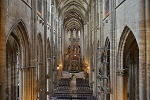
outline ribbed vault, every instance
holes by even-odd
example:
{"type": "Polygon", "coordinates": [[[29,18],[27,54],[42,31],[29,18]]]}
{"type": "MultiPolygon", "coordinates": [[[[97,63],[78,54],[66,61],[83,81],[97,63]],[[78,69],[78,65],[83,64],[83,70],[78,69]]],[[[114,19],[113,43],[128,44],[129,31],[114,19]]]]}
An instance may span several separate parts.
{"type": "Polygon", "coordinates": [[[59,13],[59,17],[60,16],[63,18],[64,22],[64,27],[68,29],[77,28],[75,29],[80,29],[82,26],[85,21],[86,23],[86,21],[88,18],[88,14],[90,6],[90,4],[91,0],[57,0],[57,5],[59,13]]]}

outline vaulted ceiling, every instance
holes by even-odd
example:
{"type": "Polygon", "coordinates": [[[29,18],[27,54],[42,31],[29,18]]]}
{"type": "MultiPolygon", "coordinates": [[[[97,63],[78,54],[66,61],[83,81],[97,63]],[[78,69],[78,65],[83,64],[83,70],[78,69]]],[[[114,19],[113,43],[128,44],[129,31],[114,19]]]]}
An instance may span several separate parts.
{"type": "Polygon", "coordinates": [[[81,27],[84,22],[86,22],[86,21],[88,18],[88,14],[91,2],[91,0],[56,0],[57,5],[60,17],[61,15],[64,20],[64,26],[69,29],[73,28],[77,28],[77,29],[81,27]]]}

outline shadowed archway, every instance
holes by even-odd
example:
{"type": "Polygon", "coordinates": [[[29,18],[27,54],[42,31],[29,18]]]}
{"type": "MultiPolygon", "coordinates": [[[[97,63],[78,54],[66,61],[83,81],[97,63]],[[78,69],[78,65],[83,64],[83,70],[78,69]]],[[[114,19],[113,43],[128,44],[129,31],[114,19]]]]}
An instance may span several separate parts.
{"type": "Polygon", "coordinates": [[[22,20],[19,20],[12,28],[6,42],[6,68],[7,84],[6,93],[4,94],[8,95],[4,98],[7,100],[11,99],[12,100],[17,100],[21,98],[26,98],[28,94],[29,97],[31,95],[29,95],[31,91],[26,91],[31,89],[29,85],[28,87],[26,84],[30,84],[30,80],[28,81],[25,79],[30,76],[28,76],[29,70],[28,72],[29,64],[29,59],[30,61],[29,52],[29,44],[27,32],[26,28],[22,20]]]}
{"type": "MultiPolygon", "coordinates": [[[[122,85],[123,88],[122,91],[118,90],[117,91],[123,94],[122,95],[123,100],[134,100],[138,99],[138,93],[139,95],[138,91],[139,79],[138,80],[139,72],[139,48],[135,37],[132,31],[127,27],[126,26],[121,37],[119,45],[118,60],[118,69],[117,67],[118,81],[116,82],[122,81],[122,84],[119,84],[120,86],[122,85]]],[[[119,90],[119,87],[118,88],[119,90]]]]}

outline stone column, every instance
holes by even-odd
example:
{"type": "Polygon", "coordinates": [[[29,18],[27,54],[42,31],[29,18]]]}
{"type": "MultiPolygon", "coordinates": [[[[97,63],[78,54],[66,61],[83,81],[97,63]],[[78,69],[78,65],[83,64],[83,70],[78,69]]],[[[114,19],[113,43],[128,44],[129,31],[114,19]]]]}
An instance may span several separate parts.
{"type": "MultiPolygon", "coordinates": [[[[84,26],[84,46],[85,50],[83,51],[84,53],[83,54],[85,57],[86,58],[87,56],[87,51],[89,51],[85,49],[88,49],[86,47],[88,43],[87,42],[87,31],[88,33],[87,29],[88,30],[87,26],[87,22],[84,26]]],[[[86,60],[85,58],[84,61],[85,60],[86,60]]]]}
{"type": "MultiPolygon", "coordinates": [[[[82,27],[80,33],[81,35],[81,40],[80,38],[81,44],[81,61],[79,62],[83,63],[84,50],[84,44],[83,46],[84,40],[84,29],[82,27]]],[[[81,26],[83,27],[85,26],[81,26]]]]}
{"type": "MultiPolygon", "coordinates": [[[[12,65],[13,67],[13,62],[8,62],[8,67],[6,64],[7,70],[7,80],[8,84],[7,82],[8,85],[7,89],[8,87],[8,100],[11,100],[11,72],[12,74],[11,69],[12,65]]],[[[6,61],[8,61],[7,59],[6,61]]]]}
{"type": "Polygon", "coordinates": [[[36,99],[35,96],[37,95],[37,91],[36,91],[37,89],[36,85],[37,87],[36,75],[37,77],[36,72],[36,67],[32,66],[28,67],[31,69],[29,69],[30,77],[30,87],[31,91],[30,89],[31,93],[31,97],[30,100],[35,100],[36,99]]]}
{"type": "Polygon", "coordinates": [[[13,61],[13,65],[11,71],[12,71],[11,80],[12,84],[11,82],[11,92],[12,90],[11,96],[12,94],[11,99],[14,100],[15,100],[17,95],[16,96],[17,91],[16,87],[17,83],[17,77],[16,72],[17,74],[16,70],[17,66],[17,61],[14,60],[15,58],[15,56],[13,60],[15,61],[13,61]]]}
{"type": "Polygon", "coordinates": [[[35,67],[31,66],[30,67],[26,67],[20,68],[19,72],[20,70],[20,77],[19,75],[20,79],[20,87],[19,85],[20,91],[20,96],[19,94],[20,100],[35,100],[34,96],[36,95],[36,90],[35,86],[36,84],[36,80],[35,67]]]}
{"type": "Polygon", "coordinates": [[[42,52],[43,56],[42,54],[43,58],[43,63],[42,70],[39,71],[43,73],[41,73],[42,75],[42,77],[40,79],[40,84],[41,82],[43,86],[42,87],[43,91],[41,91],[42,93],[41,92],[42,96],[42,99],[40,100],[46,100],[47,99],[46,90],[46,73],[47,59],[47,0],[43,0],[43,3],[44,7],[43,5],[44,11],[43,10],[44,14],[44,37],[43,44],[44,42],[43,47],[43,54],[42,52]]]}
{"type": "Polygon", "coordinates": [[[89,77],[88,75],[89,81],[90,84],[90,68],[91,70],[90,65],[90,34],[88,33],[90,33],[89,29],[90,31],[89,27],[89,25],[90,27],[89,22],[87,22],[87,38],[88,36],[87,43],[87,59],[89,70],[88,68],[88,73],[89,77]]]}
{"type": "Polygon", "coordinates": [[[1,0],[0,7],[1,5],[0,9],[1,7],[1,16],[0,14],[1,18],[0,16],[1,23],[0,28],[1,29],[0,34],[0,49],[1,47],[0,52],[0,98],[1,100],[5,100],[5,90],[6,86],[5,79],[5,74],[6,60],[6,41],[5,43],[6,39],[5,36],[6,32],[5,34],[5,29],[6,17],[7,19],[6,14],[6,9],[7,1],[5,0],[1,0]]]}
{"type": "Polygon", "coordinates": [[[23,86],[23,89],[24,93],[23,94],[23,98],[21,99],[26,100],[31,100],[31,76],[29,75],[31,75],[30,71],[30,67],[24,67],[22,68],[23,72],[22,70],[23,74],[23,78],[22,76],[23,80],[23,84],[22,82],[23,86]]]}
{"type": "Polygon", "coordinates": [[[134,62],[133,60],[134,65],[134,67],[133,65],[135,72],[134,70],[135,83],[134,88],[135,86],[135,92],[134,90],[135,94],[135,100],[139,99],[138,98],[138,90],[139,84],[138,79],[139,65],[139,52],[138,51],[134,51],[134,62]]]}
{"type": "MultiPolygon", "coordinates": [[[[123,98],[126,98],[126,94],[127,94],[125,89],[123,94],[123,87],[125,87],[126,89],[127,85],[126,87],[124,86],[123,85],[123,77],[119,77],[122,76],[123,76],[123,70],[124,72],[123,66],[122,62],[123,64],[123,52],[125,45],[126,44],[122,44],[122,48],[121,46],[118,51],[119,53],[117,61],[117,64],[116,69],[117,67],[116,74],[117,74],[116,77],[116,100],[123,100],[123,98]]],[[[124,78],[125,80],[126,78],[127,77],[124,78]]],[[[124,84],[126,85],[126,83],[124,84]]]]}
{"type": "MultiPolygon", "coordinates": [[[[47,58],[47,63],[46,67],[47,65],[46,70],[46,81],[45,79],[46,83],[46,95],[48,95],[49,97],[50,93],[49,95],[50,89],[50,84],[49,77],[51,72],[50,71],[50,63],[51,59],[49,58],[47,58]]],[[[46,51],[49,52],[49,51],[50,50],[46,51]]]]}
{"type": "Polygon", "coordinates": [[[94,14],[94,21],[93,19],[94,23],[93,21],[94,26],[93,24],[94,28],[94,41],[93,39],[94,43],[94,46],[93,44],[94,48],[93,50],[95,51],[93,52],[94,58],[94,73],[95,71],[94,76],[94,83],[95,81],[94,85],[95,91],[93,92],[95,92],[94,96],[97,97],[97,68],[98,70],[97,61],[97,54],[96,56],[97,52],[97,42],[98,40],[97,35],[98,37],[97,30],[97,23],[98,25],[97,18],[97,0],[94,2],[94,8],[93,6],[94,14]]]}
{"type": "Polygon", "coordinates": [[[124,91],[124,84],[127,84],[123,82],[125,81],[123,81],[124,79],[124,70],[118,70],[116,74],[117,74],[117,88],[116,86],[117,91],[116,98],[117,96],[116,100],[124,100],[124,96],[126,96],[126,93],[122,91],[124,91]]]}
{"type": "Polygon", "coordinates": [[[11,76],[10,74],[11,80],[11,85],[10,83],[11,87],[10,85],[11,89],[10,88],[11,92],[11,100],[13,100],[14,96],[13,92],[14,93],[13,85],[14,87],[14,77],[13,79],[14,75],[13,77],[14,73],[14,62],[12,62],[12,65],[10,69],[11,71],[11,76]]]}
{"type": "Polygon", "coordinates": [[[38,63],[37,68],[38,66],[37,70],[38,68],[37,73],[37,87],[39,90],[39,99],[42,100],[43,96],[43,92],[45,91],[44,85],[45,85],[43,82],[43,74],[44,76],[42,69],[43,71],[43,62],[38,62],[37,65],[38,63]]]}
{"type": "MultiPolygon", "coordinates": [[[[64,53],[63,54],[65,53],[66,48],[68,48],[67,45],[68,47],[67,43],[66,43],[68,39],[67,38],[68,32],[70,35],[71,38],[70,39],[71,41],[69,41],[67,42],[71,42],[70,44],[72,45],[72,40],[74,40],[72,38],[72,31],[70,31],[71,33],[69,33],[70,32],[66,30],[68,29],[63,30],[65,31],[64,34],[63,38],[64,36],[64,50],[63,48],[64,53]]],[[[71,48],[71,50],[72,50],[72,49],[71,48]]]]}
{"type": "MultiPolygon", "coordinates": [[[[32,4],[31,21],[32,19],[31,24],[32,24],[31,31],[32,29],[31,39],[31,45],[30,52],[30,56],[27,56],[30,57],[31,61],[30,59],[30,67],[32,67],[32,71],[31,75],[32,73],[31,82],[31,100],[36,100],[37,98],[37,72],[36,70],[38,66],[37,65],[37,52],[34,51],[37,51],[37,0],[32,0],[32,4]]],[[[26,58],[28,59],[30,58],[26,58]]]]}
{"type": "Polygon", "coordinates": [[[146,71],[147,75],[146,73],[146,81],[147,79],[146,84],[147,88],[146,86],[147,92],[147,100],[150,100],[150,0],[145,0],[145,9],[146,17],[145,15],[146,20],[145,18],[146,22],[146,71]]]}
{"type": "Polygon", "coordinates": [[[48,79],[49,81],[48,82],[49,86],[48,84],[49,88],[48,86],[49,90],[48,88],[49,95],[49,98],[53,97],[52,96],[52,90],[53,92],[52,87],[52,73],[51,62],[51,58],[47,58],[48,62],[47,66],[49,71],[48,72],[48,77],[49,75],[48,79]]]}
{"type": "Polygon", "coordinates": [[[111,89],[110,99],[112,100],[116,100],[116,50],[117,52],[116,48],[117,50],[116,45],[116,13],[115,9],[116,5],[116,0],[111,0],[109,5],[110,7],[110,22],[111,20],[110,25],[110,66],[111,64],[110,71],[110,76],[111,74],[110,78],[110,82],[112,83],[110,87],[111,89]]]}
{"type": "Polygon", "coordinates": [[[19,96],[20,100],[23,100],[24,92],[24,80],[23,69],[21,68],[19,68],[19,84],[20,82],[19,89],[19,96]]]}
{"type": "MultiPolygon", "coordinates": [[[[141,47],[140,45],[139,52],[139,100],[146,100],[146,70],[145,66],[146,68],[145,63],[146,62],[145,55],[145,50],[142,49],[146,49],[142,46],[143,44],[144,43],[140,43],[141,47]]],[[[146,39],[142,38],[140,39],[144,41],[146,39]]]]}
{"type": "Polygon", "coordinates": [[[61,35],[64,35],[63,24],[61,21],[60,26],[61,24],[61,28],[60,41],[60,45],[61,43],[60,48],[60,53],[62,57],[63,64],[64,66],[64,52],[63,47],[64,49],[63,44],[64,46],[63,38],[65,38],[61,35]]]}
{"type": "Polygon", "coordinates": [[[138,8],[139,13],[138,17],[139,21],[137,26],[138,32],[137,36],[138,40],[137,38],[138,42],[137,40],[139,47],[139,100],[146,100],[146,54],[145,56],[146,52],[145,53],[146,49],[145,51],[146,46],[145,48],[146,42],[145,44],[146,37],[145,32],[146,34],[145,29],[145,15],[144,17],[145,13],[145,0],[137,0],[139,1],[138,4],[139,10],[138,8]]]}
{"type": "Polygon", "coordinates": [[[100,47],[102,47],[104,43],[102,42],[104,42],[103,29],[103,16],[102,18],[103,14],[103,1],[100,0],[99,9],[99,14],[100,12],[99,17],[99,23],[100,27],[99,25],[100,30],[99,28],[100,32],[100,47]]]}
{"type": "Polygon", "coordinates": [[[54,27],[53,29],[54,25],[54,5],[51,5],[51,13],[52,11],[51,18],[51,73],[50,77],[51,81],[51,94],[50,98],[52,96],[54,87],[53,84],[53,69],[54,67],[53,62],[54,62],[53,58],[54,54],[53,55],[54,51],[54,43],[53,39],[54,33],[54,27]]]}
{"type": "Polygon", "coordinates": [[[132,56],[131,62],[131,66],[129,66],[129,68],[130,76],[129,74],[130,80],[130,98],[131,100],[135,100],[135,84],[136,86],[135,81],[135,74],[134,76],[135,72],[135,70],[134,66],[135,68],[133,58],[132,56]]]}
{"type": "MultiPolygon", "coordinates": [[[[92,45],[92,33],[91,32],[93,31],[90,31],[89,34],[89,59],[90,65],[89,78],[90,85],[94,85],[90,83],[94,82],[93,81],[92,79],[93,71],[92,72],[93,69],[93,65],[92,61],[93,63],[92,59],[93,61],[92,48],[93,48],[92,45]]],[[[91,30],[91,25],[89,25],[89,26],[91,30]]],[[[90,21],[90,23],[91,23],[91,22],[90,21]]]]}
{"type": "Polygon", "coordinates": [[[50,87],[49,87],[50,99],[52,97],[53,91],[53,82],[52,84],[53,80],[53,74],[52,63],[52,59],[50,57],[50,71],[49,75],[50,73],[49,81],[50,87]]]}
{"type": "Polygon", "coordinates": [[[90,42],[91,44],[90,39],[91,39],[90,34],[90,29],[91,31],[90,26],[91,26],[90,23],[90,10],[89,12],[89,20],[87,30],[88,28],[88,33],[87,33],[89,38],[88,39],[88,55],[89,67],[89,85],[91,82],[91,66],[90,61],[91,63],[90,59],[91,55],[90,52],[91,52],[90,49],[91,49],[90,42]]]}

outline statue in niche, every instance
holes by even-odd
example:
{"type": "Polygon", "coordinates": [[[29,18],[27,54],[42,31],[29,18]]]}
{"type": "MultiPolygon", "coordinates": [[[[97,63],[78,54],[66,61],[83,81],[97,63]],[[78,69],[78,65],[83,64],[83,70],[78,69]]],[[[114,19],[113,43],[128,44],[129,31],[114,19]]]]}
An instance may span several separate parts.
{"type": "Polygon", "coordinates": [[[76,47],[76,53],[78,53],[78,47],[76,47]]]}
{"type": "Polygon", "coordinates": [[[77,48],[75,46],[75,50],[74,53],[77,53],[77,48]]]}
{"type": "Polygon", "coordinates": [[[101,55],[101,57],[100,58],[102,63],[104,60],[104,52],[102,50],[101,55]]]}
{"type": "Polygon", "coordinates": [[[68,50],[68,54],[72,53],[71,52],[71,46],[69,44],[68,50]]]}
{"type": "Polygon", "coordinates": [[[78,53],[81,53],[81,49],[79,45],[78,48],[78,53]]]}

